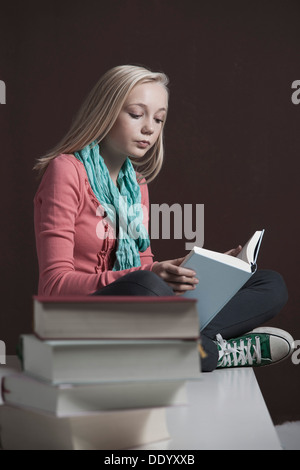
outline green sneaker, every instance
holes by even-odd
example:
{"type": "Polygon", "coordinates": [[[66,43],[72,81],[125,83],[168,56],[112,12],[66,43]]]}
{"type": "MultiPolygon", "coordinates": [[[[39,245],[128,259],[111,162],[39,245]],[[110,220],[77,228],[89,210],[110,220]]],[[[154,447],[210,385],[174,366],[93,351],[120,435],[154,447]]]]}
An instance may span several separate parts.
{"type": "Polygon", "coordinates": [[[219,333],[216,337],[216,342],[219,352],[218,368],[243,367],[255,367],[273,364],[283,360],[290,356],[293,350],[293,339],[291,335],[285,331],[277,328],[267,327],[262,327],[253,330],[240,337],[227,340],[224,340],[219,333]]]}

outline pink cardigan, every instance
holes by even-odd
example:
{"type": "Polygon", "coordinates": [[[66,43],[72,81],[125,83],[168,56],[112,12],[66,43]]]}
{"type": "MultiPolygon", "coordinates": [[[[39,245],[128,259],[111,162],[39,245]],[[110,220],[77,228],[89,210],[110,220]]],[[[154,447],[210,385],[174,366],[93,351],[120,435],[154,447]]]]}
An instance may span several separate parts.
{"type": "MultiPolygon", "coordinates": [[[[116,243],[113,227],[107,224],[106,219],[99,214],[104,213],[89,184],[84,166],[72,155],[62,154],[50,162],[34,198],[34,219],[37,253],[39,265],[39,278],[38,295],[87,295],[111,283],[127,273],[137,270],[151,270],[153,265],[153,255],[150,246],[144,253],[140,253],[141,267],[118,271],[112,271],[115,259],[116,243]]],[[[147,184],[140,185],[142,204],[149,209],[149,201],[147,184]]],[[[149,220],[145,210],[144,215],[144,224],[147,229],[149,220]]]]}

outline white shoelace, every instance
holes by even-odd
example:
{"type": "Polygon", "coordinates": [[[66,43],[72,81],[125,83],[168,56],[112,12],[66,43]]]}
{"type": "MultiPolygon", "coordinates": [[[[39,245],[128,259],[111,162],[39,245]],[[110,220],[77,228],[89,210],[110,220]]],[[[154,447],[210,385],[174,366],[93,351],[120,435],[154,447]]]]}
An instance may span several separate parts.
{"type": "Polygon", "coordinates": [[[232,366],[232,361],[234,366],[252,365],[256,358],[256,363],[261,364],[261,355],[260,338],[257,336],[255,336],[255,346],[252,342],[251,337],[247,338],[246,344],[243,339],[239,340],[239,346],[236,341],[232,342],[233,346],[231,346],[219,333],[216,337],[219,348],[219,358],[218,367],[228,367],[232,366]],[[251,352],[251,348],[253,348],[253,352],[251,352]]]}

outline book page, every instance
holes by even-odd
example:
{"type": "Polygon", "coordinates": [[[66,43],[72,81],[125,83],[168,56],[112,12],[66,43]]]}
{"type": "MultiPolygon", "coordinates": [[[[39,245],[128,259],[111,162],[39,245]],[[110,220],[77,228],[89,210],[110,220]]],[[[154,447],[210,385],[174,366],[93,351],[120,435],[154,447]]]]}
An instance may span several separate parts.
{"type": "Polygon", "coordinates": [[[185,266],[195,270],[197,269],[192,266],[196,263],[194,262],[190,263],[190,259],[196,254],[200,255],[204,257],[226,265],[238,268],[247,272],[249,271],[249,264],[243,260],[233,256],[223,253],[213,251],[198,247],[194,247],[185,260],[180,266],[185,266]]]}
{"type": "Polygon", "coordinates": [[[261,242],[264,233],[264,229],[260,231],[256,231],[254,234],[248,241],[244,246],[243,248],[237,257],[238,258],[248,263],[249,264],[255,264],[257,259],[258,254],[261,242]]]}

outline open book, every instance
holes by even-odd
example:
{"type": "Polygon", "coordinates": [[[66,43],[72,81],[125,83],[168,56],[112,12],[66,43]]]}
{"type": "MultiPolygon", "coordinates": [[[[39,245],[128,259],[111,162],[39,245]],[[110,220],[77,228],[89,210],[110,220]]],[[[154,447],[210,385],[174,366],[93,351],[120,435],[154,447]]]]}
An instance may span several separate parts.
{"type": "Polygon", "coordinates": [[[257,269],[257,259],[264,231],[264,230],[255,232],[245,245],[237,257],[204,249],[195,246],[191,251],[182,264],[182,266],[192,269],[197,273],[196,276],[199,280],[199,283],[194,290],[185,293],[184,297],[197,299],[197,306],[200,324],[200,331],[204,329],[207,325],[247,281],[257,269]]]}

